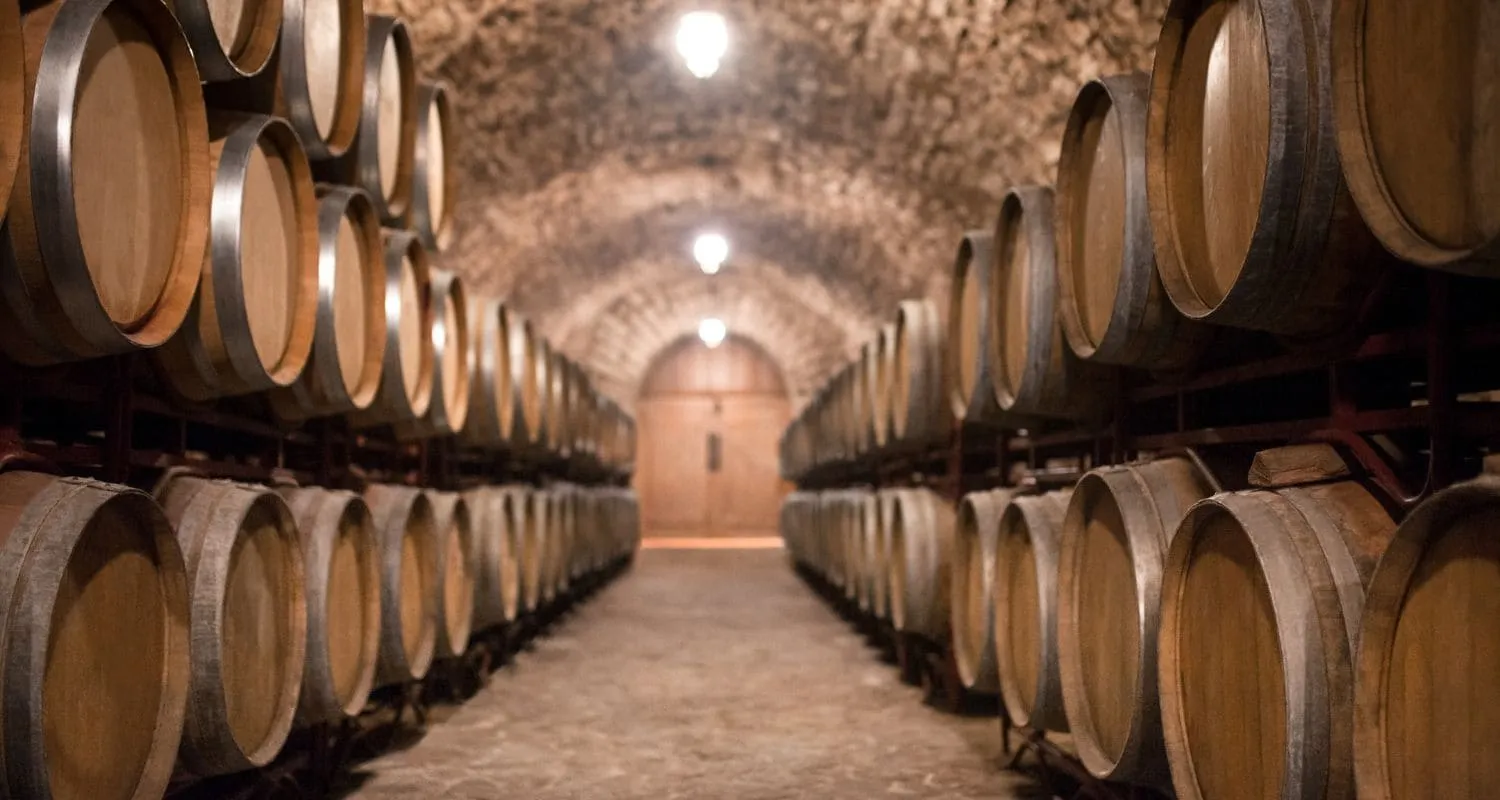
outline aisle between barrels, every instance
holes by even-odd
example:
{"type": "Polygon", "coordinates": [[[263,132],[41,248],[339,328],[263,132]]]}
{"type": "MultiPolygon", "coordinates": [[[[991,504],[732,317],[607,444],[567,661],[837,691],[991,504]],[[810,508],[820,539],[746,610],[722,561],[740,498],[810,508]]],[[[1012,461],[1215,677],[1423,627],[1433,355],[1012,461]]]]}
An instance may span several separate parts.
{"type": "Polygon", "coordinates": [[[780,550],[657,551],[642,552],[634,571],[497,674],[491,686],[427,732],[420,742],[360,766],[344,796],[354,798],[582,798],[604,800],[683,798],[946,798],[951,800],[1042,796],[1026,778],[1000,771],[998,721],[951,717],[922,704],[919,690],[900,684],[896,672],[797,580],[780,550]]]}

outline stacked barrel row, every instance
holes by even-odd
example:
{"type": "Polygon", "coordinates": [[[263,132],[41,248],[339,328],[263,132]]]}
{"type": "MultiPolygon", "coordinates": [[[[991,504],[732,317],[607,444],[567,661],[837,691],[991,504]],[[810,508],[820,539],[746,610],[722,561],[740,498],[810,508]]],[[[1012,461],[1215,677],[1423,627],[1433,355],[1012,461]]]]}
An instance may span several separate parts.
{"type": "Polygon", "coordinates": [[[1454,750],[1500,741],[1500,715],[1493,708],[1500,644],[1492,622],[1500,606],[1500,548],[1491,532],[1500,516],[1500,481],[1488,477],[1441,492],[1398,522],[1371,479],[1327,445],[1276,448],[1258,454],[1241,491],[1225,491],[1194,458],[1167,457],[1093,470],[1070,490],[997,489],[963,496],[955,518],[941,499],[926,490],[838,490],[790,495],[782,515],[783,533],[793,558],[865,614],[888,621],[944,618],[936,633],[950,643],[962,681],[972,691],[999,695],[1012,722],[1038,730],[1069,731],[1085,766],[1100,779],[1173,790],[1182,798],[1287,797],[1480,797],[1497,775],[1494,760],[1479,756],[1454,759],[1454,750]],[[936,559],[913,558],[912,539],[921,539],[936,559]]]}
{"type": "MultiPolygon", "coordinates": [[[[1379,248],[1411,264],[1489,276],[1500,276],[1500,105],[1479,76],[1500,61],[1493,10],[1482,0],[1452,0],[1430,15],[1395,0],[1246,0],[1242,2],[1173,1],[1166,12],[1152,72],[1106,76],[1082,86],[1064,128],[1055,186],[1019,186],[1006,193],[992,226],[964,236],[952,269],[942,379],[950,416],[1000,427],[1029,428],[1045,420],[1097,424],[1112,412],[1119,369],[1136,369],[1166,381],[1187,376],[1217,344],[1232,348],[1249,331],[1273,335],[1284,347],[1334,349],[1347,343],[1394,263],[1379,248]]],[[[791,477],[827,461],[849,460],[900,442],[897,391],[928,380],[916,364],[898,365],[896,333],[888,324],[853,364],[837,373],[787,432],[782,461],[791,477]]]]}
{"type": "Polygon", "coordinates": [[[16,0],[0,0],[0,334],[0,350],[14,362],[40,366],[149,350],[163,384],[187,403],[266,394],[276,415],[289,422],[339,415],[360,427],[392,424],[404,438],[462,434],[470,445],[595,457],[614,469],[629,470],[634,425],[618,405],[596,392],[585,371],[554,348],[508,303],[475,294],[436,260],[453,236],[456,189],[454,114],[445,84],[419,81],[407,28],[400,19],[365,14],[361,0],[171,0],[55,0],[21,9],[16,0]]]}
{"type": "Polygon", "coordinates": [[[461,494],[374,484],[362,494],[316,488],[270,488],[168,472],[151,494],[95,481],[18,471],[0,474],[1,581],[11,598],[0,610],[6,725],[3,735],[7,797],[144,798],[161,796],[172,777],[224,775],[262,766],[274,759],[293,728],[357,716],[375,687],[421,679],[435,660],[463,654],[473,632],[541,611],[633,555],[640,537],[636,502],[629,490],[512,486],[476,488],[461,494]]]}

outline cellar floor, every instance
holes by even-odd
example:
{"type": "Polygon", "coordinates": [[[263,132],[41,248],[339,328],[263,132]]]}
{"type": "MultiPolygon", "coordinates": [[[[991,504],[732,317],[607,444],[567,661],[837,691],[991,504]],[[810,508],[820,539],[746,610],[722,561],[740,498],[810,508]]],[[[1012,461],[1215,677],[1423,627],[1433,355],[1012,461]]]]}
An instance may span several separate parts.
{"type": "Polygon", "coordinates": [[[357,766],[344,796],[377,800],[412,798],[643,800],[771,800],[775,798],[995,798],[1039,796],[1030,780],[998,769],[1000,739],[996,720],[952,717],[922,704],[920,690],[901,684],[894,669],[795,578],[782,551],[655,551],[642,552],[634,568],[495,676],[490,686],[410,745],[357,766]]]}

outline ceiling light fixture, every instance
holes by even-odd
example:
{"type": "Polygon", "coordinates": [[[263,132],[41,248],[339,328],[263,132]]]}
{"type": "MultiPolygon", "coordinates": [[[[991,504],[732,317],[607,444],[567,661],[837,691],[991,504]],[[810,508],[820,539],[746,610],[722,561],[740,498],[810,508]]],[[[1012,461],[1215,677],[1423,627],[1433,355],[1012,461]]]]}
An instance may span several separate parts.
{"type": "Polygon", "coordinates": [[[705,274],[712,275],[717,274],[729,255],[729,244],[725,237],[717,233],[702,233],[696,239],[693,246],[693,256],[700,268],[705,274]]]}
{"type": "Polygon", "coordinates": [[[690,72],[698,78],[703,79],[709,78],[717,72],[728,47],[727,23],[720,13],[705,11],[696,11],[686,14],[680,19],[676,35],[676,47],[690,72]]]}
{"type": "Polygon", "coordinates": [[[716,318],[705,318],[700,323],[698,330],[699,337],[707,347],[711,349],[720,346],[727,337],[727,328],[724,322],[716,318]]]}

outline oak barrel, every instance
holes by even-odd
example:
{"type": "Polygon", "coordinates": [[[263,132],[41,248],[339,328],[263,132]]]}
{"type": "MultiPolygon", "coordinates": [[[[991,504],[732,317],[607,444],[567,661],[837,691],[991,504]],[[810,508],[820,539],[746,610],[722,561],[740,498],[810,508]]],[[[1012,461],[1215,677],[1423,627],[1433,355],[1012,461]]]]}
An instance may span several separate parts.
{"type": "Polygon", "coordinates": [[[519,562],[524,610],[534,612],[541,608],[545,600],[543,584],[549,521],[550,499],[545,491],[537,489],[526,489],[522,506],[522,546],[519,562]]]}
{"type": "Polygon", "coordinates": [[[992,695],[997,693],[999,686],[995,646],[995,587],[994,582],[996,536],[1001,513],[1015,492],[1009,488],[966,494],[960,501],[956,520],[950,603],[954,658],[959,678],[964,687],[973,692],[992,695]]]}
{"type": "Polygon", "coordinates": [[[209,209],[213,186],[206,118],[198,72],[179,25],[165,6],[155,0],[72,0],[39,7],[23,17],[26,66],[25,135],[6,223],[9,246],[0,241],[0,297],[8,312],[0,315],[0,346],[13,359],[26,364],[58,363],[157,347],[173,335],[188,314],[209,240],[209,209]]]}
{"type": "Polygon", "coordinates": [[[1014,187],[1003,199],[994,234],[994,273],[991,284],[990,349],[988,356],[996,401],[1002,411],[1025,418],[1052,417],[1081,420],[1096,420],[1108,412],[1112,374],[1108,368],[1078,360],[1067,346],[1058,312],[1058,289],[1053,222],[1053,191],[1048,187],[1014,187]]]}
{"type": "Polygon", "coordinates": [[[363,101],[356,140],[344,156],[321,164],[322,174],[327,180],[357,186],[368,192],[384,223],[394,226],[402,224],[411,204],[417,121],[415,67],[407,26],[398,18],[367,14],[365,51],[363,101]]]}
{"type": "MultiPolygon", "coordinates": [[[[931,300],[901,300],[897,309],[892,397],[892,431],[897,441],[907,445],[919,445],[946,442],[952,432],[953,416],[945,397],[944,358],[944,333],[939,309],[931,300]]],[[[849,450],[852,457],[852,435],[849,450]]]]}
{"type": "Polygon", "coordinates": [[[467,444],[492,447],[509,443],[514,405],[510,352],[510,316],[505,305],[494,298],[469,294],[467,314],[468,325],[469,405],[461,437],[467,444]]]}
{"type": "Polygon", "coordinates": [[[276,113],[287,119],[297,131],[311,157],[318,160],[343,157],[354,143],[363,117],[367,52],[367,23],[362,0],[286,0],[274,92],[276,113]]]}
{"type": "Polygon", "coordinates": [[[991,333],[990,313],[991,283],[994,271],[993,254],[993,232],[976,230],[966,232],[961,239],[951,272],[946,355],[946,371],[948,398],[952,415],[960,420],[979,421],[992,418],[999,412],[995,400],[988,356],[991,333]]]}
{"type": "Polygon", "coordinates": [[[547,446],[550,453],[567,456],[570,452],[571,433],[569,400],[568,395],[573,378],[569,360],[563,352],[549,344],[546,383],[547,446]]]}
{"type": "Polygon", "coordinates": [[[443,556],[432,505],[423,490],[402,486],[375,484],[364,491],[379,536],[381,552],[381,632],[376,678],[376,686],[419,680],[426,675],[435,654],[440,596],[439,563],[443,556]]]}
{"type": "Polygon", "coordinates": [[[540,341],[530,321],[516,314],[510,321],[509,353],[515,402],[512,412],[511,442],[518,446],[538,446],[544,439],[543,379],[539,374],[545,372],[540,349],[540,341]]]}
{"type": "Polygon", "coordinates": [[[461,493],[428,491],[427,495],[433,509],[433,525],[438,538],[437,581],[440,588],[437,609],[436,655],[440,657],[458,656],[465,652],[473,624],[476,592],[476,551],[475,532],[469,506],[461,493]]]}
{"type": "Polygon", "coordinates": [[[268,65],[279,38],[283,16],[283,0],[168,0],[193,50],[199,71],[206,82],[231,80],[256,75],[268,65]]]}
{"type": "Polygon", "coordinates": [[[1380,503],[1356,481],[1340,481],[1315,485],[1220,494],[1193,506],[1174,537],[1163,574],[1159,665],[1162,719],[1175,791],[1180,798],[1320,797],[1353,800],[1353,667],[1364,584],[1396,526],[1380,503]]]}
{"type": "Polygon", "coordinates": [[[380,637],[381,547],[369,508],[360,496],[348,491],[293,487],[278,490],[286,501],[299,530],[306,578],[307,635],[306,656],[296,720],[302,726],[355,718],[364,707],[374,683],[380,637]]]}
{"type": "Polygon", "coordinates": [[[452,435],[462,431],[466,423],[470,400],[470,331],[467,317],[468,302],[462,280],[454,272],[435,268],[430,270],[430,282],[427,293],[431,321],[430,336],[433,370],[431,383],[432,389],[427,413],[417,419],[397,422],[395,431],[399,439],[413,439],[452,435]]]}
{"type": "Polygon", "coordinates": [[[316,326],[319,272],[318,204],[308,161],[292,128],[274,117],[218,112],[210,115],[210,154],[215,172],[209,255],[202,265],[198,292],[186,321],[177,334],[155,353],[159,370],[178,394],[196,401],[290,386],[302,373],[310,354],[316,326]]]}
{"type": "Polygon", "coordinates": [[[1494,534],[1500,523],[1500,479],[1488,476],[1441,491],[1412,511],[1400,525],[1370,579],[1362,618],[1356,668],[1354,763],[1359,796],[1371,800],[1414,800],[1428,797],[1473,800],[1490,796],[1500,776],[1500,711],[1500,635],[1494,621],[1500,618],[1500,542],[1494,534]]]}
{"type": "Polygon", "coordinates": [[[1191,505],[1217,490],[1210,477],[1189,458],[1173,457],[1136,464],[1100,468],[1087,473],[1075,488],[1064,519],[1058,568],[1057,647],[1066,718],[1081,759],[1088,771],[1101,778],[1157,786],[1169,785],[1157,690],[1157,641],[1161,593],[1161,574],[1170,540],[1191,505]]]}
{"type": "Polygon", "coordinates": [[[19,0],[4,0],[0,5],[0,224],[4,221],[15,179],[25,132],[24,106],[25,102],[25,64],[19,0]]]}
{"type": "Polygon", "coordinates": [[[1057,174],[1055,219],[1059,312],[1069,346],[1078,357],[1097,362],[1171,372],[1183,371],[1194,363],[1208,342],[1210,328],[1182,317],[1167,296],[1158,273],[1147,200],[1146,130],[1150,77],[1136,72],[1097,79],[1085,84],[1074,102],[1063,136],[1057,174]]]}
{"type": "Polygon", "coordinates": [[[889,580],[887,585],[891,622],[896,631],[918,634],[934,642],[948,642],[953,553],[954,513],[950,505],[934,492],[924,489],[898,489],[893,492],[893,501],[886,532],[890,552],[888,567],[889,580]]]}
{"type": "Polygon", "coordinates": [[[441,82],[419,84],[416,95],[416,123],[411,205],[407,215],[409,227],[416,231],[428,248],[435,251],[445,251],[451,243],[453,235],[453,214],[457,196],[456,154],[453,138],[453,122],[446,83],[441,82]]]}
{"type": "Polygon", "coordinates": [[[304,564],[298,528],[283,498],[269,489],[168,471],[155,492],[176,532],[185,557],[190,601],[191,673],[186,719],[179,754],[179,769],[189,774],[208,777],[265,766],[278,754],[293,725],[305,668],[307,633],[304,564]]]}
{"type": "Polygon", "coordinates": [[[470,510],[476,543],[476,595],[473,627],[480,629],[516,620],[520,612],[519,557],[523,544],[521,539],[523,519],[521,506],[525,501],[525,486],[486,486],[465,491],[464,496],[470,510]]]}
{"type": "Polygon", "coordinates": [[[1492,79],[1500,70],[1500,18],[1487,0],[1446,0],[1416,5],[1388,0],[1335,0],[1332,28],[1332,66],[1334,106],[1340,156],[1351,194],[1375,235],[1396,256],[1420,264],[1494,276],[1500,274],[1500,108],[1492,79]]]}
{"type": "Polygon", "coordinates": [[[893,442],[893,401],[895,378],[896,328],[895,323],[887,323],[880,328],[872,348],[873,365],[872,376],[872,422],[874,433],[873,438],[875,449],[882,450],[893,442]]]}
{"type": "Polygon", "coordinates": [[[1348,331],[1380,271],[1369,236],[1344,186],[1335,145],[1328,48],[1329,0],[1173,0],[1167,11],[1154,60],[1148,124],[1148,197],[1159,273],[1172,302],[1186,317],[1234,327],[1257,329],[1296,339],[1316,339],[1348,331]]]}
{"type": "Polygon", "coordinates": [[[386,345],[386,269],[378,219],[366,195],[354,188],[321,185],[318,212],[318,246],[315,324],[310,357],[300,377],[290,386],[269,392],[273,410],[281,418],[294,421],[366,409],[373,403],[380,384],[386,345]]]}
{"type": "Polygon", "coordinates": [[[361,427],[418,419],[427,413],[434,396],[433,316],[427,254],[413,234],[403,231],[384,230],[383,237],[385,280],[384,328],[385,344],[380,383],[371,405],[350,415],[351,424],[361,427]]]}
{"type": "Polygon", "coordinates": [[[1063,703],[1057,643],[1057,579],[1063,520],[1072,493],[1069,489],[1039,495],[1015,497],[1007,505],[997,523],[994,592],[994,639],[1002,699],[1007,713],[1015,724],[1038,730],[1067,731],[1068,723],[1063,703]]]}
{"type": "Polygon", "coordinates": [[[142,492],[94,481],[15,471],[0,474],[0,590],[8,601],[0,607],[0,665],[4,669],[3,714],[3,794],[8,797],[119,800],[162,796],[170,779],[182,731],[189,682],[188,591],[182,552],[160,507],[142,492]]]}

